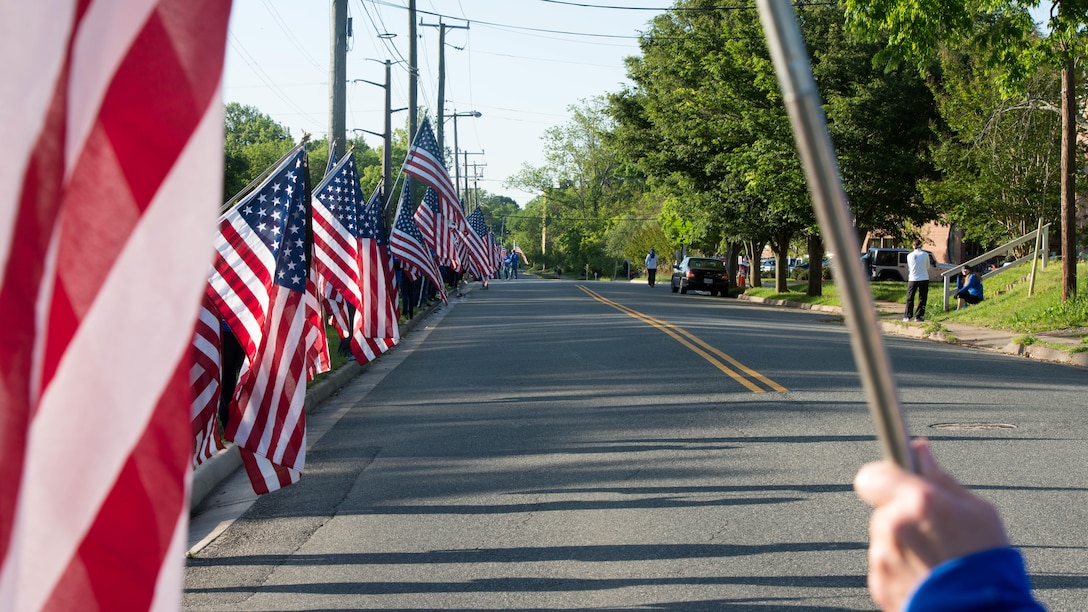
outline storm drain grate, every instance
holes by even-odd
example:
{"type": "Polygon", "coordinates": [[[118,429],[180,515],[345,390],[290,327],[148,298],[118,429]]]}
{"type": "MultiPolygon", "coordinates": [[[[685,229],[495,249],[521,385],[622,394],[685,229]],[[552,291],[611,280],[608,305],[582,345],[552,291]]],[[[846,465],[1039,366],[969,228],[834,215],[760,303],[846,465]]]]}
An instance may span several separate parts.
{"type": "Polygon", "coordinates": [[[973,423],[941,423],[930,425],[931,428],[945,430],[972,430],[976,431],[983,430],[1000,430],[1015,429],[1016,425],[1004,423],[993,423],[975,422],[973,423]]]}

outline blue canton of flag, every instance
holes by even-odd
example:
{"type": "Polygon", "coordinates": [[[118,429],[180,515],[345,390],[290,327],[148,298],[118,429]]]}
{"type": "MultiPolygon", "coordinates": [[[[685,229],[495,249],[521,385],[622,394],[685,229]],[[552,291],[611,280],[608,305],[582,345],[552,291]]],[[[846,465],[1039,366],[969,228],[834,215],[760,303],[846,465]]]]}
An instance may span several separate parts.
{"type": "Polygon", "coordinates": [[[306,241],[306,224],[307,212],[305,188],[305,169],[300,158],[296,163],[285,166],[267,182],[262,190],[250,196],[240,207],[241,216],[265,245],[276,257],[275,283],[300,293],[305,291],[308,271],[306,241]]]}
{"type": "Polygon", "coordinates": [[[353,163],[344,163],[335,174],[327,176],[318,186],[315,190],[314,196],[321,201],[340,224],[354,236],[359,237],[358,216],[363,200],[363,196],[353,163]]]}
{"type": "Polygon", "coordinates": [[[488,231],[481,209],[478,207],[468,216],[467,220],[470,226],[476,234],[478,236],[483,237],[487,235],[488,231]]]}
{"type": "Polygon", "coordinates": [[[436,215],[441,215],[441,209],[439,204],[438,195],[434,190],[429,188],[426,191],[422,202],[427,205],[431,212],[436,215]]]}
{"type": "Polygon", "coordinates": [[[381,192],[376,190],[364,208],[359,218],[360,228],[358,234],[360,238],[375,240],[380,247],[388,244],[388,238],[385,233],[381,192]]]}

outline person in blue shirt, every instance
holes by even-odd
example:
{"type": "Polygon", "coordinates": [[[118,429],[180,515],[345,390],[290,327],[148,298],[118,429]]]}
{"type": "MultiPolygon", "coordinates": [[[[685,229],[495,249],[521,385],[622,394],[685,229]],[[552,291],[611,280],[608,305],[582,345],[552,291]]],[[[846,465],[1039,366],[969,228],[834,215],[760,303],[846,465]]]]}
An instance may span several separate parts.
{"type": "Polygon", "coordinates": [[[981,280],[977,274],[972,271],[967,265],[962,268],[961,276],[957,280],[957,291],[955,295],[959,300],[957,309],[962,308],[965,304],[975,305],[983,300],[983,286],[981,280]]]}
{"type": "Polygon", "coordinates": [[[868,585],[873,601],[884,611],[994,612],[1040,612],[1045,610],[1034,598],[1021,554],[1009,544],[1001,518],[993,505],[970,492],[938,466],[925,439],[911,443],[918,474],[911,473],[888,461],[865,464],[855,477],[854,488],[860,498],[874,509],[870,522],[870,533],[868,585]]]}
{"type": "Polygon", "coordinates": [[[511,252],[507,258],[507,263],[510,273],[510,277],[514,279],[518,279],[518,273],[519,263],[518,254],[515,252],[511,252]]]}

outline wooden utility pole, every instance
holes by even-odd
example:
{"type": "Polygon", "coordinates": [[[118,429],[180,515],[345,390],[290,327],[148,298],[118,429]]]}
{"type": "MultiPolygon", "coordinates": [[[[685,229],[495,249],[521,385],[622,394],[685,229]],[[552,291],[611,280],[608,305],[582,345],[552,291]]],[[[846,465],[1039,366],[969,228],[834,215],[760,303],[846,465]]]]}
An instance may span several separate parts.
{"type": "Polygon", "coordinates": [[[1076,202],[1075,183],[1077,167],[1076,158],[1076,115],[1077,111],[1075,87],[1075,58],[1067,57],[1061,76],[1062,84],[1062,92],[1061,191],[1061,281],[1061,298],[1063,303],[1076,297],[1076,272],[1077,254],[1076,231],[1076,202]]]}
{"type": "Polygon", "coordinates": [[[409,90],[408,94],[409,100],[409,144],[413,143],[418,125],[418,106],[417,102],[418,72],[417,32],[416,19],[416,0],[409,0],[409,90]]]}
{"type": "Polygon", "coordinates": [[[328,138],[334,142],[332,153],[334,159],[338,159],[344,154],[346,137],[346,60],[348,31],[347,0],[333,0],[332,5],[331,37],[332,43],[330,69],[330,106],[328,138]]]}

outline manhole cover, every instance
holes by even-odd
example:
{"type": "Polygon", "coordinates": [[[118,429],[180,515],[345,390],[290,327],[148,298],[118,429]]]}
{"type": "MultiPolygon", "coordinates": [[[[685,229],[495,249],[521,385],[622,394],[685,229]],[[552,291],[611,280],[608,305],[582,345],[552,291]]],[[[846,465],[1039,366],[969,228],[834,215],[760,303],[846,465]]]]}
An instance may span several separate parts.
{"type": "Polygon", "coordinates": [[[931,428],[945,430],[995,430],[1016,429],[1015,425],[1003,423],[939,423],[930,425],[931,428]]]}

